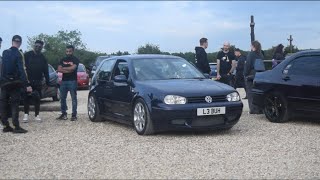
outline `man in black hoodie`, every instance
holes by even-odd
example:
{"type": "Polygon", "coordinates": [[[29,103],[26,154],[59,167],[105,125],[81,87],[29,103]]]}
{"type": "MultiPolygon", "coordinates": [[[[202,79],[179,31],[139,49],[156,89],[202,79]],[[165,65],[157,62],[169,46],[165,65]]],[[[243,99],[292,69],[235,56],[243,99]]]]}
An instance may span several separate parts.
{"type": "Polygon", "coordinates": [[[205,50],[208,46],[208,39],[206,38],[201,38],[200,41],[200,47],[196,47],[195,49],[196,53],[195,57],[196,59],[196,67],[203,73],[210,74],[211,70],[209,64],[206,51],[205,50]]]}
{"type": "Polygon", "coordinates": [[[34,45],[34,49],[30,51],[25,53],[25,62],[27,74],[33,90],[34,90],[33,93],[29,93],[25,94],[24,103],[24,110],[25,116],[24,114],[23,122],[28,122],[29,111],[30,101],[32,100],[34,101],[35,109],[35,120],[37,121],[41,121],[41,119],[39,115],[40,107],[40,96],[42,88],[42,81],[44,76],[45,78],[47,87],[48,85],[49,87],[49,80],[48,65],[47,60],[43,54],[41,53],[44,43],[43,41],[39,40],[37,40],[34,45]]]}

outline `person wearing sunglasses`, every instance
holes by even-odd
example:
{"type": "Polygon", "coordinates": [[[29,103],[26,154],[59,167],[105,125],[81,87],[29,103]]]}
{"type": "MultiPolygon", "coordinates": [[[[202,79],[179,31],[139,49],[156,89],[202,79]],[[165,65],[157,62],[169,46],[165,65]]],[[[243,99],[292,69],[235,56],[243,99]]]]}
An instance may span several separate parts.
{"type": "Polygon", "coordinates": [[[25,93],[24,96],[24,115],[23,122],[28,122],[29,120],[29,107],[32,100],[34,102],[35,110],[35,115],[34,120],[37,121],[41,121],[41,119],[39,115],[40,109],[40,97],[42,86],[42,81],[44,77],[45,79],[46,85],[49,86],[49,80],[48,65],[46,57],[43,55],[42,51],[44,43],[44,42],[40,40],[36,40],[34,44],[34,46],[33,50],[29,51],[24,54],[25,58],[25,62],[26,70],[33,92],[31,93],[25,93]]]}

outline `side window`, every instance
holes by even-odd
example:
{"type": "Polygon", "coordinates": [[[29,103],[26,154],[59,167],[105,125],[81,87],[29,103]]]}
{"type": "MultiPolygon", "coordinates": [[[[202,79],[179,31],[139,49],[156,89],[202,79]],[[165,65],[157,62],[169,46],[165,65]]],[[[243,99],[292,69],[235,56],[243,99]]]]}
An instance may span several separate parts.
{"type": "Polygon", "coordinates": [[[52,66],[48,65],[48,69],[49,73],[50,74],[54,72],[55,72],[55,71],[52,66]]]}
{"type": "Polygon", "coordinates": [[[116,61],[117,60],[108,60],[104,62],[101,67],[99,71],[110,72],[111,72],[116,61]]]}
{"type": "Polygon", "coordinates": [[[128,78],[129,77],[129,73],[128,64],[125,60],[119,60],[117,64],[114,69],[114,72],[112,78],[113,78],[118,75],[124,75],[128,78]]]}
{"type": "Polygon", "coordinates": [[[316,77],[320,77],[320,56],[309,56],[307,57],[300,57],[296,59],[285,68],[284,73],[285,74],[292,75],[311,76],[316,77]]]}
{"type": "Polygon", "coordinates": [[[112,59],[114,60],[110,60],[104,61],[99,70],[98,74],[98,78],[101,80],[110,80],[110,76],[111,76],[114,65],[116,61],[117,60],[112,59]]]}

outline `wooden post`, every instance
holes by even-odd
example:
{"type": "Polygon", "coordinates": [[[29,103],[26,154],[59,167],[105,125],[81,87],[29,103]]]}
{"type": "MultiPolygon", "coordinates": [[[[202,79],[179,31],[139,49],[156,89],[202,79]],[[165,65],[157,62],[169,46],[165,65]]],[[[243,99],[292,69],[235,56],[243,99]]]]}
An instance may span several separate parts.
{"type": "Polygon", "coordinates": [[[254,17],[255,16],[251,15],[251,21],[250,25],[251,29],[251,35],[250,33],[251,37],[251,42],[255,40],[254,27],[255,26],[254,17]]]}

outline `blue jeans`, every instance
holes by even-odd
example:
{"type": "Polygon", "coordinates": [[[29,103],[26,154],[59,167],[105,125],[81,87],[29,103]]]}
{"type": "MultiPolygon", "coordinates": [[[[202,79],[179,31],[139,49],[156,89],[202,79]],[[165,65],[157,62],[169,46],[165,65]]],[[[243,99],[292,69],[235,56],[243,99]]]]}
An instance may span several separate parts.
{"type": "Polygon", "coordinates": [[[77,81],[62,81],[60,86],[61,106],[61,110],[62,114],[67,114],[67,102],[66,104],[67,94],[69,90],[71,96],[72,102],[72,116],[76,116],[77,114],[77,81]]]}

